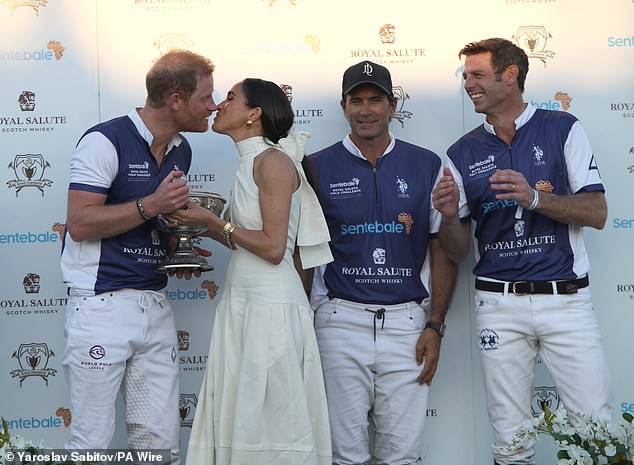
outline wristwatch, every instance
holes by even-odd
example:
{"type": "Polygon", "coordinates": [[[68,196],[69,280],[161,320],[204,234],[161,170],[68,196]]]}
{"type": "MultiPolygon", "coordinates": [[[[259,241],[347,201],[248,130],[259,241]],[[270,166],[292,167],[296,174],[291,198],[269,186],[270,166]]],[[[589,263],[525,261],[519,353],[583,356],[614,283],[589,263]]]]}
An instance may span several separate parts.
{"type": "Polygon", "coordinates": [[[446,326],[444,323],[442,323],[431,321],[427,321],[425,325],[424,329],[430,328],[438,332],[441,337],[444,337],[446,326]]]}

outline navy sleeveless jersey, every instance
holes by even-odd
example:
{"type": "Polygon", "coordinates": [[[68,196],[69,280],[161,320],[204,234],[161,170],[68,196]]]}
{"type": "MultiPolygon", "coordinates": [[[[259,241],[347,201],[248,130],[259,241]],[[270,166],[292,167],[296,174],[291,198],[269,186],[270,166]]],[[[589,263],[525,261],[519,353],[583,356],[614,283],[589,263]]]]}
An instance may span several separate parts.
{"type": "Polygon", "coordinates": [[[580,150],[567,158],[565,144],[575,142],[569,140],[570,131],[578,120],[568,113],[538,109],[517,131],[511,145],[507,146],[502,140],[490,133],[481,125],[464,136],[448,149],[449,161],[460,174],[470,218],[476,221],[474,235],[477,241],[475,274],[506,281],[523,280],[536,281],[575,278],[588,272],[589,266],[580,228],[553,220],[535,211],[521,210],[515,200],[495,200],[496,191],[490,188],[489,177],[498,169],[510,169],[521,172],[532,187],[540,191],[563,195],[573,194],[571,185],[581,186],[578,190],[589,191],[604,190],[591,150],[580,150]],[[569,166],[570,162],[581,166],[569,166]]]}
{"type": "Polygon", "coordinates": [[[431,151],[396,139],[393,150],[378,159],[375,168],[366,160],[352,154],[339,142],[306,158],[309,172],[326,218],[331,238],[330,246],[335,260],[326,266],[324,280],[330,298],[335,297],[362,303],[386,305],[412,301],[421,301],[430,294],[420,275],[426,258],[430,234],[431,192],[441,167],[441,159],[431,151]]]}
{"type": "MultiPolygon", "coordinates": [[[[126,288],[145,290],[158,290],[166,287],[167,279],[165,274],[157,272],[156,268],[166,254],[166,238],[156,227],[156,220],[147,221],[132,229],[116,236],[76,243],[66,233],[62,258],[62,266],[65,280],[75,292],[96,294],[126,288]]],[[[97,125],[87,131],[82,137],[97,131],[107,138],[115,149],[118,159],[118,171],[108,188],[86,182],[76,183],[72,179],[68,189],[82,190],[106,195],[105,205],[120,204],[146,196],[154,192],[162,180],[176,167],[185,172],[189,170],[191,162],[191,148],[185,139],[180,135],[180,144],[173,146],[166,155],[161,167],[157,165],[147,142],[139,133],[130,117],[123,116],[97,125]]],[[[99,166],[93,166],[95,172],[99,170],[99,166]]]]}

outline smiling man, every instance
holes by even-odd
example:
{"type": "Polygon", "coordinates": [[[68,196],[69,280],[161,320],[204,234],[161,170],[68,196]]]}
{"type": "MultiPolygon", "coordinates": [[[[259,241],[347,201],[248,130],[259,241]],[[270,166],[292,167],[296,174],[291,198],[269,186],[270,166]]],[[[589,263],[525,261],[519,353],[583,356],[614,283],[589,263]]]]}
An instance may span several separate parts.
{"type": "Polygon", "coordinates": [[[81,138],[71,158],[66,228],[61,263],[63,277],[69,288],[65,330],[67,339],[63,362],[69,383],[72,418],[69,437],[65,445],[67,449],[107,449],[113,436],[115,420],[115,399],[120,387],[125,397],[129,447],[133,449],[171,449],[172,455],[168,462],[179,464],[179,370],[176,356],[177,337],[172,310],[164,292],[168,277],[155,269],[166,252],[166,236],[157,229],[156,215],[170,213],[184,206],[188,200],[188,187],[182,178],[190,167],[192,154],[190,146],[179,131],[204,132],[208,130],[208,119],[216,107],[212,98],[214,65],[206,58],[186,50],[176,50],[163,55],[150,69],[146,77],[147,98],[144,107],[134,109],[127,115],[101,123],[89,129],[81,138]]]}
{"type": "Polygon", "coordinates": [[[522,99],[529,62],[526,52],[508,40],[494,38],[468,44],[460,51],[464,57],[464,89],[473,102],[475,111],[486,116],[484,123],[461,138],[449,148],[444,175],[434,191],[434,205],[443,215],[440,240],[449,257],[459,263],[470,249],[472,222],[476,241],[475,294],[476,318],[489,415],[493,431],[493,457],[496,465],[534,464],[533,439],[518,450],[509,450],[509,442],[522,423],[532,418],[533,375],[537,354],[541,357],[551,373],[561,400],[572,415],[582,411],[610,421],[612,408],[610,375],[590,297],[588,274],[590,267],[582,235],[583,225],[601,229],[606,221],[607,209],[602,181],[586,134],[577,118],[565,112],[538,109],[522,99]]]}
{"type": "Polygon", "coordinates": [[[456,268],[445,256],[435,236],[441,219],[431,206],[431,191],[441,172],[441,160],[433,152],[397,139],[389,131],[389,124],[396,108],[390,72],[380,64],[364,61],[347,69],[343,77],[341,107],[350,127],[350,133],[344,140],[306,158],[307,169],[329,225],[333,262],[315,271],[310,301],[315,311],[315,324],[325,379],[332,438],[334,464],[364,464],[368,462],[390,465],[417,464],[421,459],[428,390],[437,368],[445,317],[455,282],[456,268]],[[374,445],[369,444],[368,417],[372,417],[374,445]]]}

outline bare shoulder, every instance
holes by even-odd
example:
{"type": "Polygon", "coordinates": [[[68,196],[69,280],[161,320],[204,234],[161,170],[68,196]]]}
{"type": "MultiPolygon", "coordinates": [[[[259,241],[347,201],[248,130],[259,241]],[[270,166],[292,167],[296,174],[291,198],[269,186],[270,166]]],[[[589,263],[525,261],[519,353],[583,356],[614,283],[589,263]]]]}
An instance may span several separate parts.
{"type": "Polygon", "coordinates": [[[279,183],[284,182],[290,179],[295,179],[297,173],[293,162],[288,155],[276,148],[271,147],[257,156],[254,162],[254,178],[258,186],[265,182],[279,183]]]}
{"type": "Polygon", "coordinates": [[[291,159],[287,154],[275,147],[270,147],[257,156],[256,159],[260,164],[267,165],[280,166],[287,165],[290,167],[294,167],[293,163],[291,159]]]}

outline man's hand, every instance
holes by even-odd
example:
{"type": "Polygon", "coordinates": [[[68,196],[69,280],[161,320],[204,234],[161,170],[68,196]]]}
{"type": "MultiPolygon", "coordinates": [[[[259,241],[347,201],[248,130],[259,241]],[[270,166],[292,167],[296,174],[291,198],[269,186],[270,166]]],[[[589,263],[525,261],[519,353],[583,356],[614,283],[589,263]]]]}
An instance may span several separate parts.
{"type": "MultiPolygon", "coordinates": [[[[189,269],[186,268],[182,269],[178,269],[175,271],[167,273],[171,277],[175,276],[179,279],[183,279],[190,280],[192,276],[199,277],[202,275],[201,271],[197,269],[189,269]]],[[[202,257],[208,257],[212,255],[212,252],[202,248],[193,245],[193,249],[198,252],[202,257]]]]}
{"type": "Polygon", "coordinates": [[[492,190],[496,191],[496,199],[509,200],[515,200],[518,204],[524,208],[528,208],[532,203],[535,198],[535,192],[532,186],[527,181],[525,177],[522,173],[512,170],[497,170],[489,179],[490,185],[492,190]]]}
{"type": "Polygon", "coordinates": [[[419,366],[423,363],[423,368],[416,381],[421,385],[425,384],[430,385],[436,372],[440,353],[441,339],[442,339],[439,333],[433,329],[427,327],[422,333],[418,339],[416,346],[416,361],[419,366]]]}
{"type": "Polygon", "coordinates": [[[457,219],[458,215],[458,206],[460,195],[458,186],[449,168],[445,167],[443,170],[443,175],[435,187],[432,192],[432,200],[434,208],[442,214],[443,218],[452,219],[457,219]]]}
{"type": "Polygon", "coordinates": [[[189,195],[189,189],[186,182],[184,172],[172,170],[160,184],[155,191],[144,199],[143,204],[146,212],[151,216],[155,216],[159,214],[168,214],[184,207],[188,203],[189,195]]]}

